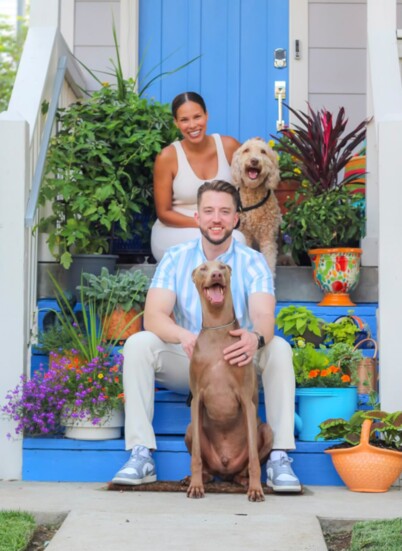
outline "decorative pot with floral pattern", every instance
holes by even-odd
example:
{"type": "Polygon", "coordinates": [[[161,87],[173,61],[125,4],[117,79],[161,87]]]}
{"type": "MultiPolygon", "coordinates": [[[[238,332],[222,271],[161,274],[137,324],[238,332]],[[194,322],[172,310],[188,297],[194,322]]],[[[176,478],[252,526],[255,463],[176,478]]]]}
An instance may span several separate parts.
{"type": "Polygon", "coordinates": [[[363,250],[359,248],[321,248],[319,249],[310,249],[308,253],[312,262],[314,281],[324,293],[324,299],[318,304],[322,306],[354,306],[348,294],[355,289],[359,281],[360,269],[360,258],[363,250]]]}

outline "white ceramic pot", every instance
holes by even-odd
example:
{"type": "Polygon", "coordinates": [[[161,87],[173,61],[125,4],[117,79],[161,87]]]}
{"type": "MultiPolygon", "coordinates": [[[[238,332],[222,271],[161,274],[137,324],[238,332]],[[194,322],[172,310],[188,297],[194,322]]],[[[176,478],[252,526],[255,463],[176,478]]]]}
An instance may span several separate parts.
{"type": "Polygon", "coordinates": [[[114,410],[98,424],[94,425],[89,418],[79,419],[70,417],[64,421],[65,431],[65,438],[83,440],[102,440],[117,439],[121,437],[121,433],[124,422],[124,411],[120,409],[118,410],[114,410]]]}

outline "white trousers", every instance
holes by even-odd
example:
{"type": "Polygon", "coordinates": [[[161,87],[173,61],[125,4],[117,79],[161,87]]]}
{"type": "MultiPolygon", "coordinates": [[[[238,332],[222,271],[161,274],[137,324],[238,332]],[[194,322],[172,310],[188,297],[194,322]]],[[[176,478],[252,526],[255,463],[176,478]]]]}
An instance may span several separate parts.
{"type": "MultiPolygon", "coordinates": [[[[169,344],[164,342],[151,332],[142,331],[133,335],[126,341],[123,352],[124,356],[123,375],[125,398],[125,436],[126,450],[131,449],[136,445],[143,445],[150,449],[156,449],[156,440],[152,425],[154,409],[154,395],[155,381],[159,382],[163,387],[178,393],[187,395],[189,391],[189,360],[180,344],[169,344]]],[[[289,450],[295,448],[294,431],[295,383],[291,347],[284,339],[275,336],[272,341],[255,355],[254,362],[263,385],[267,420],[273,431],[274,436],[273,449],[289,450]]]]}

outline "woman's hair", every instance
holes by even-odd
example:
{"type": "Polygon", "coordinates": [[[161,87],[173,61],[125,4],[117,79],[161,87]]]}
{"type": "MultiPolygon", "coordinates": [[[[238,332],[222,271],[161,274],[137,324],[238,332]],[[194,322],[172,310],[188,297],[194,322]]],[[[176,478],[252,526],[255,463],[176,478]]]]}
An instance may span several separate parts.
{"type": "Polygon", "coordinates": [[[239,196],[238,189],[232,184],[226,181],[220,180],[214,180],[205,182],[198,188],[197,195],[197,206],[200,206],[202,196],[205,192],[209,191],[213,191],[226,193],[232,196],[234,204],[237,210],[239,210],[239,196]]]}
{"type": "Polygon", "coordinates": [[[191,92],[185,92],[178,95],[173,99],[171,106],[171,110],[174,118],[176,118],[178,109],[185,103],[190,101],[198,104],[202,108],[205,113],[207,112],[206,105],[204,100],[198,93],[189,91],[191,92]]]}

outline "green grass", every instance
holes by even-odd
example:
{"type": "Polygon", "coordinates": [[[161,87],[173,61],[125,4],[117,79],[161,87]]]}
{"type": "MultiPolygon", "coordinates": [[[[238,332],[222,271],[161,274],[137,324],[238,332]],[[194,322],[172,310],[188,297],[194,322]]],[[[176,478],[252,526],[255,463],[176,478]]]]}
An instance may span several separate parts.
{"type": "Polygon", "coordinates": [[[402,550],[402,517],[389,520],[365,521],[358,522],[353,526],[351,544],[349,551],[398,551],[402,550]]]}
{"type": "Polygon", "coordinates": [[[30,513],[15,511],[0,511],[0,551],[21,551],[25,549],[32,536],[36,526],[35,518],[30,513]]]}

